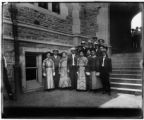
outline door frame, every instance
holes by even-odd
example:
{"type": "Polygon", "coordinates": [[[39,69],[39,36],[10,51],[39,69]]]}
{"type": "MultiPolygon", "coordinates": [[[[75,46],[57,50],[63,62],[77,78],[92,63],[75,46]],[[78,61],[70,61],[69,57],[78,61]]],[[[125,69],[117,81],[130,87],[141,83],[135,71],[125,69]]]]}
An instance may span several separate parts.
{"type": "Polygon", "coordinates": [[[41,53],[37,56],[39,57],[36,57],[37,60],[41,62],[37,63],[39,69],[38,70],[38,75],[39,73],[38,77],[38,81],[42,86],[42,54],[46,52],[47,51],[49,50],[47,49],[37,48],[23,47],[21,48],[20,49],[20,60],[21,74],[21,80],[22,92],[26,92],[27,90],[26,74],[25,63],[26,65],[25,61],[26,63],[25,58],[25,53],[28,52],[41,53]]]}

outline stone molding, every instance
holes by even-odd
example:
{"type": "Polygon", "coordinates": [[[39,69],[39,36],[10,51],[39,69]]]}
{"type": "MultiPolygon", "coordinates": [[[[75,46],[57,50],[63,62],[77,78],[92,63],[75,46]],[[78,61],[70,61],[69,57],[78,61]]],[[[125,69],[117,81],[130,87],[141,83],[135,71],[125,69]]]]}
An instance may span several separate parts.
{"type": "MultiPolygon", "coordinates": [[[[36,40],[38,41],[30,39],[26,39],[18,38],[19,42],[30,42],[34,43],[45,44],[51,45],[62,46],[71,47],[74,45],[65,44],[53,42],[46,41],[36,40]]],[[[8,40],[14,40],[14,38],[9,36],[3,36],[3,39],[8,40]]]]}
{"type": "MultiPolygon", "coordinates": [[[[43,31],[52,33],[66,36],[71,37],[79,37],[87,39],[89,39],[89,37],[78,34],[68,34],[55,31],[46,29],[42,27],[38,27],[34,25],[28,24],[19,23],[16,25],[23,27],[34,29],[43,31]]],[[[9,20],[6,18],[4,18],[3,21],[3,23],[10,24],[12,24],[11,20],[9,20]]]]}

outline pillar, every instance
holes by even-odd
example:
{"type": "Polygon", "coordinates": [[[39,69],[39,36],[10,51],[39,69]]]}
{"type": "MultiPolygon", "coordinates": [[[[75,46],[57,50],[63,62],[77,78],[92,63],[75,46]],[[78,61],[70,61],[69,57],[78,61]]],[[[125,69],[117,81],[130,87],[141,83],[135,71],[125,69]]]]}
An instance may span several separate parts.
{"type": "MultiPolygon", "coordinates": [[[[100,10],[99,8],[99,12],[97,16],[98,31],[96,34],[96,35],[98,38],[99,39],[104,39],[106,44],[109,44],[107,45],[111,46],[110,43],[110,27],[109,23],[110,25],[110,20],[109,7],[109,3],[104,3],[103,5],[102,3],[100,10]]],[[[109,56],[111,56],[111,48],[110,46],[108,53],[109,56]]]]}
{"type": "Polygon", "coordinates": [[[76,46],[79,44],[80,40],[79,36],[78,36],[80,33],[80,21],[79,14],[80,8],[79,3],[74,3],[72,4],[73,6],[72,16],[73,20],[72,31],[74,36],[73,39],[73,45],[76,46]]]}

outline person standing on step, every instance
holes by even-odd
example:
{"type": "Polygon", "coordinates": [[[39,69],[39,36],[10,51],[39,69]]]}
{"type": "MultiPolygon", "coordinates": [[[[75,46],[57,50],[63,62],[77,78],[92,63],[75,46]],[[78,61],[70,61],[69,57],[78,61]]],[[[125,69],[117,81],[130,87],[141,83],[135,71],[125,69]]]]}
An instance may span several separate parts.
{"type": "Polygon", "coordinates": [[[68,56],[67,67],[68,67],[68,71],[71,82],[71,87],[72,89],[76,89],[77,75],[77,58],[78,58],[76,54],[76,49],[75,48],[71,48],[71,55],[68,56]]]}
{"type": "Polygon", "coordinates": [[[54,50],[53,51],[53,55],[52,59],[54,62],[55,70],[55,74],[54,78],[55,88],[58,88],[59,80],[60,77],[59,72],[59,68],[60,56],[58,56],[58,52],[60,52],[56,49],[54,50]]]}
{"type": "Polygon", "coordinates": [[[108,47],[106,44],[103,44],[100,48],[103,54],[102,58],[101,56],[100,59],[100,78],[102,82],[103,88],[103,94],[108,93],[110,95],[111,95],[110,82],[109,80],[110,74],[112,71],[112,64],[111,59],[107,57],[107,53],[108,47]]]}
{"type": "Polygon", "coordinates": [[[82,41],[80,46],[78,46],[78,48],[77,52],[80,53],[78,52],[83,51],[84,52],[84,56],[86,56],[86,52],[87,52],[86,48],[86,44],[85,41],[82,41]]]}

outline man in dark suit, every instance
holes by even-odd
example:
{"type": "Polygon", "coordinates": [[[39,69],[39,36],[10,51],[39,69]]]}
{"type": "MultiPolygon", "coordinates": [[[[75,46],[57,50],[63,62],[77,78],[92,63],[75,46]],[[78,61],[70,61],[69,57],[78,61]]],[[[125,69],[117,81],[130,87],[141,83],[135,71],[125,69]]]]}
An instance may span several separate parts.
{"type": "Polygon", "coordinates": [[[102,53],[100,49],[99,44],[98,42],[94,42],[94,44],[96,55],[97,57],[101,57],[102,55],[102,53]]]}
{"type": "Polygon", "coordinates": [[[100,58],[100,78],[102,82],[103,88],[103,94],[108,93],[110,96],[111,94],[110,83],[109,78],[110,74],[112,71],[112,66],[111,59],[107,57],[107,52],[108,46],[103,44],[100,48],[102,52],[103,56],[101,57],[100,58]]]}
{"type": "Polygon", "coordinates": [[[77,62],[76,49],[75,48],[71,48],[71,53],[73,53],[69,56],[68,57],[67,65],[69,74],[71,81],[71,86],[72,84],[71,88],[73,89],[76,89],[77,75],[77,62]]]}
{"type": "Polygon", "coordinates": [[[54,78],[55,88],[58,88],[59,80],[60,77],[59,72],[59,68],[60,56],[58,56],[58,52],[60,52],[56,49],[54,50],[53,51],[53,55],[52,59],[54,62],[55,70],[55,74],[54,78]]]}
{"type": "Polygon", "coordinates": [[[90,51],[93,50],[94,50],[94,48],[92,40],[88,40],[87,49],[86,47],[86,52],[90,50],[90,51]]]}
{"type": "Polygon", "coordinates": [[[83,51],[84,52],[84,56],[86,56],[87,53],[85,41],[82,41],[80,46],[78,46],[77,52],[80,53],[78,52],[83,51]]]}

